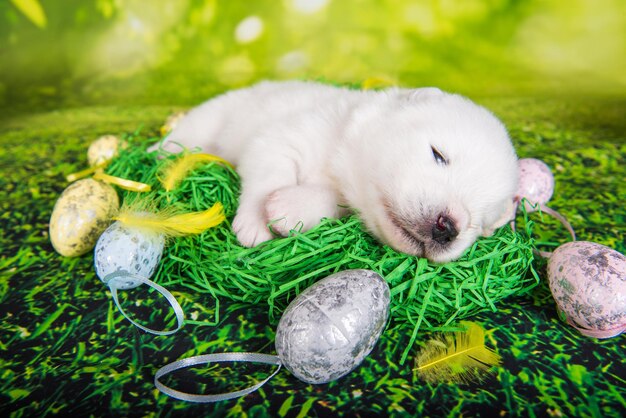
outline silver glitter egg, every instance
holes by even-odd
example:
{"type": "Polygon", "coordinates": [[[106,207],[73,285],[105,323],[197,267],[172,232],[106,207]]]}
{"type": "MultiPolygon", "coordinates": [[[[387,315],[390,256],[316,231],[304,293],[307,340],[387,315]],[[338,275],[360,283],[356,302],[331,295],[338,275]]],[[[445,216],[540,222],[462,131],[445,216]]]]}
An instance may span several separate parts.
{"type": "Polygon", "coordinates": [[[335,380],[345,375],[357,367],[371,351],[385,327],[389,315],[390,293],[389,287],[382,277],[373,271],[365,270],[348,270],[326,277],[305,290],[288,306],[278,325],[276,335],[276,351],[283,365],[298,378],[307,383],[320,384],[335,380]]]}
{"type": "MultiPolygon", "coordinates": [[[[165,239],[162,235],[124,226],[121,222],[117,221],[110,226],[99,238],[94,251],[94,264],[98,277],[104,281],[109,274],[120,273],[139,276],[146,279],[152,276],[160,260],[164,247],[165,239]]],[[[118,282],[117,289],[130,289],[142,284],[128,276],[123,285],[118,282]]]]}

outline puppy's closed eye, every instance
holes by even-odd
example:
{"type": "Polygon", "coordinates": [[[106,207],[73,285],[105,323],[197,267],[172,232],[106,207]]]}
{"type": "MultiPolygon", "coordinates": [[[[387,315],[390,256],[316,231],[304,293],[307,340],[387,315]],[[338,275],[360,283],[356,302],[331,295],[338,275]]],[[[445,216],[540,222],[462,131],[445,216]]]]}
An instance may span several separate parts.
{"type": "Polygon", "coordinates": [[[444,157],[442,153],[433,146],[431,146],[432,153],[435,160],[438,164],[442,165],[446,165],[448,164],[448,160],[444,157]]]}

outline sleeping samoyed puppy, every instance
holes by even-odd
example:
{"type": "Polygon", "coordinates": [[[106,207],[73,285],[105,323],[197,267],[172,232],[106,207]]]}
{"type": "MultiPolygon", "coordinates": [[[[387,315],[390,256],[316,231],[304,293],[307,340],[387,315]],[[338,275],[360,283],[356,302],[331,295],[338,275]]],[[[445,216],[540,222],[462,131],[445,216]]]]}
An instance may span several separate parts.
{"type": "Polygon", "coordinates": [[[382,242],[402,252],[442,263],[457,258],[481,235],[488,235],[512,218],[513,198],[517,184],[517,158],[505,127],[492,113],[463,97],[433,88],[407,89],[392,88],[384,91],[360,91],[309,82],[286,82],[265,82],[216,97],[191,110],[163,142],[152,147],[174,152],[198,147],[207,153],[217,155],[235,164],[242,181],[240,204],[232,226],[241,245],[251,247],[273,238],[272,231],[285,237],[294,226],[307,230],[318,224],[323,217],[338,218],[353,210],[359,215],[366,228],[382,242]]]}

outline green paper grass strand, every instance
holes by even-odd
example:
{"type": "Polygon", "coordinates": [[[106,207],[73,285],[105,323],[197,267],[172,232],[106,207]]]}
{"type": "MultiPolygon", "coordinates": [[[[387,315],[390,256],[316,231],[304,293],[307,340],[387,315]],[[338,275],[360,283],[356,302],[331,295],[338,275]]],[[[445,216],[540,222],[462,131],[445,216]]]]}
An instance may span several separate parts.
{"type": "MultiPolygon", "coordinates": [[[[293,229],[289,237],[272,240],[253,248],[246,248],[239,245],[230,225],[236,211],[240,185],[236,172],[224,165],[213,163],[200,165],[170,193],[160,189],[156,175],[160,166],[176,156],[166,156],[159,161],[156,153],[148,154],[140,144],[124,151],[108,166],[107,173],[153,185],[149,198],[159,209],[172,205],[187,211],[205,210],[218,201],[223,204],[228,221],[197,236],[176,239],[167,247],[154,280],[158,283],[175,282],[195,292],[210,294],[219,304],[222,299],[267,305],[270,318],[275,322],[292,299],[317,280],[341,270],[362,268],[374,270],[384,277],[391,287],[393,327],[409,327],[410,341],[402,357],[403,362],[421,329],[444,330],[457,320],[463,319],[483,310],[496,311],[499,300],[527,292],[539,283],[539,278],[533,267],[533,253],[532,222],[514,232],[507,226],[499,229],[490,237],[481,238],[457,261],[440,264],[400,253],[378,242],[365,232],[357,216],[348,216],[341,219],[325,219],[317,226],[305,233],[293,229]]],[[[139,198],[134,192],[123,192],[124,201],[139,198]]]]}

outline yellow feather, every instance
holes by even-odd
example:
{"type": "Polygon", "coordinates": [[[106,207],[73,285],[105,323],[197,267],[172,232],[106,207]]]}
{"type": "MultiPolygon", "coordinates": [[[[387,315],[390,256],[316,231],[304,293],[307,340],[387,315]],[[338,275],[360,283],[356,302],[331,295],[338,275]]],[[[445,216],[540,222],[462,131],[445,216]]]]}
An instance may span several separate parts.
{"type": "Polygon", "coordinates": [[[222,158],[213,155],[199,153],[201,154],[187,154],[176,160],[170,164],[165,166],[160,175],[159,179],[165,190],[169,191],[173,190],[184,177],[193,169],[196,164],[202,163],[217,162],[228,166],[234,168],[232,164],[222,158]]]}
{"type": "Polygon", "coordinates": [[[171,215],[171,211],[153,212],[139,212],[127,209],[123,209],[118,216],[114,218],[128,226],[142,229],[172,237],[201,233],[207,229],[218,225],[225,220],[222,204],[218,202],[206,211],[171,215]]]}
{"type": "Polygon", "coordinates": [[[484,344],[485,331],[479,324],[468,322],[461,322],[467,330],[448,334],[439,338],[430,340],[417,356],[416,363],[416,372],[423,379],[432,383],[446,382],[455,383],[468,383],[474,380],[480,380],[489,372],[492,367],[500,364],[501,360],[500,356],[484,344]]]}
{"type": "Polygon", "coordinates": [[[361,83],[361,87],[366,90],[393,86],[397,84],[391,78],[384,76],[379,77],[373,76],[375,77],[370,77],[366,79],[361,83]]]}

